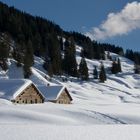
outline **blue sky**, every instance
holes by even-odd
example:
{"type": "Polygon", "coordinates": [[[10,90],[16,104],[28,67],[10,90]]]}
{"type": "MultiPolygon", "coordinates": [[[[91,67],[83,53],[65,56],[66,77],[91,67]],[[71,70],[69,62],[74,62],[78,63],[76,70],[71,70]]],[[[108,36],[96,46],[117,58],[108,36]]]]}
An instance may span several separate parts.
{"type": "Polygon", "coordinates": [[[112,43],[121,46],[126,49],[127,48],[135,50],[140,51],[140,38],[139,40],[140,32],[140,4],[138,1],[134,3],[134,0],[106,0],[108,1],[102,0],[39,0],[4,0],[0,0],[3,2],[11,6],[13,6],[17,8],[32,14],[33,15],[38,15],[53,21],[58,24],[65,30],[70,31],[74,30],[88,35],[92,38],[94,38],[100,41],[101,42],[112,43]],[[134,15],[138,15],[135,18],[134,15]],[[116,21],[115,23],[113,22],[116,21]]]}

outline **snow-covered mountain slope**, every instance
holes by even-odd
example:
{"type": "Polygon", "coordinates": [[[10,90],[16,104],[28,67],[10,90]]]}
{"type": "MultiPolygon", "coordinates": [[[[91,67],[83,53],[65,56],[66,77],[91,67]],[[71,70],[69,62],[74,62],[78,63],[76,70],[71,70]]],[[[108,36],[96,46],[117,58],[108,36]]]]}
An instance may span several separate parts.
{"type": "MultiPolygon", "coordinates": [[[[119,57],[121,61],[122,67],[123,72],[116,75],[111,74],[107,73],[107,81],[104,83],[99,83],[99,81],[92,78],[93,65],[94,66],[100,67],[100,61],[86,59],[89,70],[90,76],[90,80],[86,82],[87,81],[82,81],[72,77],[68,77],[68,82],[63,82],[62,78],[56,76],[49,81],[48,75],[42,66],[44,62],[41,58],[35,57],[35,63],[32,69],[32,75],[30,78],[36,86],[44,86],[48,84],[52,85],[56,85],[61,84],[66,86],[70,92],[73,99],[72,105],[57,104],[46,102],[43,104],[23,105],[13,104],[9,101],[5,99],[0,98],[0,139],[10,140],[21,139],[32,139],[37,140],[41,139],[44,140],[48,139],[59,140],[73,139],[78,140],[93,139],[98,140],[102,139],[107,140],[119,140],[117,139],[125,140],[129,140],[133,139],[138,140],[140,135],[138,126],[131,127],[127,125],[123,126],[117,125],[103,125],[106,124],[140,124],[140,76],[133,73],[134,66],[133,62],[123,57],[121,57],[115,54],[111,53],[112,57],[119,57]]],[[[0,80],[9,79],[23,79],[23,71],[21,67],[17,68],[15,60],[9,59],[8,63],[9,67],[9,71],[5,72],[0,69],[0,80]]],[[[80,53],[81,47],[77,46],[77,54],[76,56],[78,64],[81,60],[80,53]]],[[[103,61],[106,70],[110,67],[112,62],[108,60],[103,61]]]]}
{"type": "MultiPolygon", "coordinates": [[[[42,66],[44,61],[41,58],[35,57],[35,63],[32,69],[32,75],[30,79],[38,86],[41,85],[47,85],[48,83],[51,85],[61,84],[66,86],[72,96],[74,102],[70,105],[65,105],[55,104],[47,102],[43,104],[31,105],[15,105],[4,99],[0,99],[0,113],[1,115],[0,120],[0,124],[35,124],[70,125],[82,125],[105,124],[140,124],[140,76],[133,73],[133,69],[134,65],[133,62],[123,57],[121,57],[115,54],[110,54],[114,57],[119,57],[121,61],[122,67],[123,72],[116,75],[111,74],[107,74],[108,80],[104,83],[99,83],[98,80],[94,80],[92,77],[93,66],[99,66],[101,61],[94,60],[90,60],[86,59],[88,66],[90,74],[90,81],[84,81],[78,80],[72,77],[69,77],[67,82],[63,82],[61,78],[55,76],[50,82],[46,73],[42,66]]],[[[19,79],[23,78],[23,73],[22,68],[17,68],[14,60],[9,59],[9,70],[6,72],[0,71],[0,78],[13,79],[19,79]]],[[[80,55],[80,51],[81,47],[77,46],[77,62],[79,63],[81,59],[80,55]]],[[[112,62],[108,60],[104,60],[103,62],[106,68],[110,67],[112,62]]]]}

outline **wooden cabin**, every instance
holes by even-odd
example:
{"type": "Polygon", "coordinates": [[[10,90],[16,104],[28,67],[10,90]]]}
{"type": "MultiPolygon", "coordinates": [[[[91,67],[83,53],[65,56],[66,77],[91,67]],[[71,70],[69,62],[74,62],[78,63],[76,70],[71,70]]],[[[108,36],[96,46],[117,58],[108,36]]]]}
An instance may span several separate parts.
{"type": "Polygon", "coordinates": [[[0,94],[0,98],[4,98],[10,100],[14,103],[23,104],[32,104],[43,103],[45,99],[44,97],[34,84],[33,85],[32,81],[28,80],[21,80],[17,79],[19,80],[0,80],[0,92],[3,93],[2,96],[0,94]]]}
{"type": "Polygon", "coordinates": [[[44,98],[40,92],[38,90],[34,84],[31,84],[23,90],[15,99],[14,101],[15,103],[24,104],[32,104],[43,103],[44,102],[44,98]]]}
{"type": "Polygon", "coordinates": [[[46,86],[48,87],[42,86],[37,87],[39,88],[39,89],[45,97],[47,102],[48,101],[55,103],[64,104],[71,104],[72,99],[73,100],[71,96],[66,87],[62,86],[46,86]]]}

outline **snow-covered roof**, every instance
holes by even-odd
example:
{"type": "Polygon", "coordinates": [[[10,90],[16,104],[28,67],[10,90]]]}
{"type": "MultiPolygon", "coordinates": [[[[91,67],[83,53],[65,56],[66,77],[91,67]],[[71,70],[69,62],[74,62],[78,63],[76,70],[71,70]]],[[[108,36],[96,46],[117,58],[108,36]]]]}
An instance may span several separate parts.
{"type": "Polygon", "coordinates": [[[62,92],[66,87],[59,85],[55,85],[57,86],[38,86],[38,88],[44,96],[45,96],[46,100],[57,100],[60,95],[62,92]]]}
{"type": "Polygon", "coordinates": [[[29,86],[32,82],[31,80],[19,79],[15,79],[9,80],[9,79],[7,80],[0,80],[0,98],[9,99],[7,100],[15,99],[25,88],[29,86]]]}

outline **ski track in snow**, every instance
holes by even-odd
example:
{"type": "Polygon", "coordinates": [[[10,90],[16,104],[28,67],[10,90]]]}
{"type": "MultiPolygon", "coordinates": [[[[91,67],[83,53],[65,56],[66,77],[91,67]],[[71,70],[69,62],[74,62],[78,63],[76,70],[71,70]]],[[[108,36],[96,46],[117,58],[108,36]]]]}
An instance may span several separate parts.
{"type": "Polygon", "coordinates": [[[90,112],[92,116],[90,117],[93,117],[98,120],[104,123],[109,124],[128,124],[126,122],[122,121],[117,118],[115,118],[111,116],[98,112],[94,111],[86,110],[89,114],[90,112]]]}

